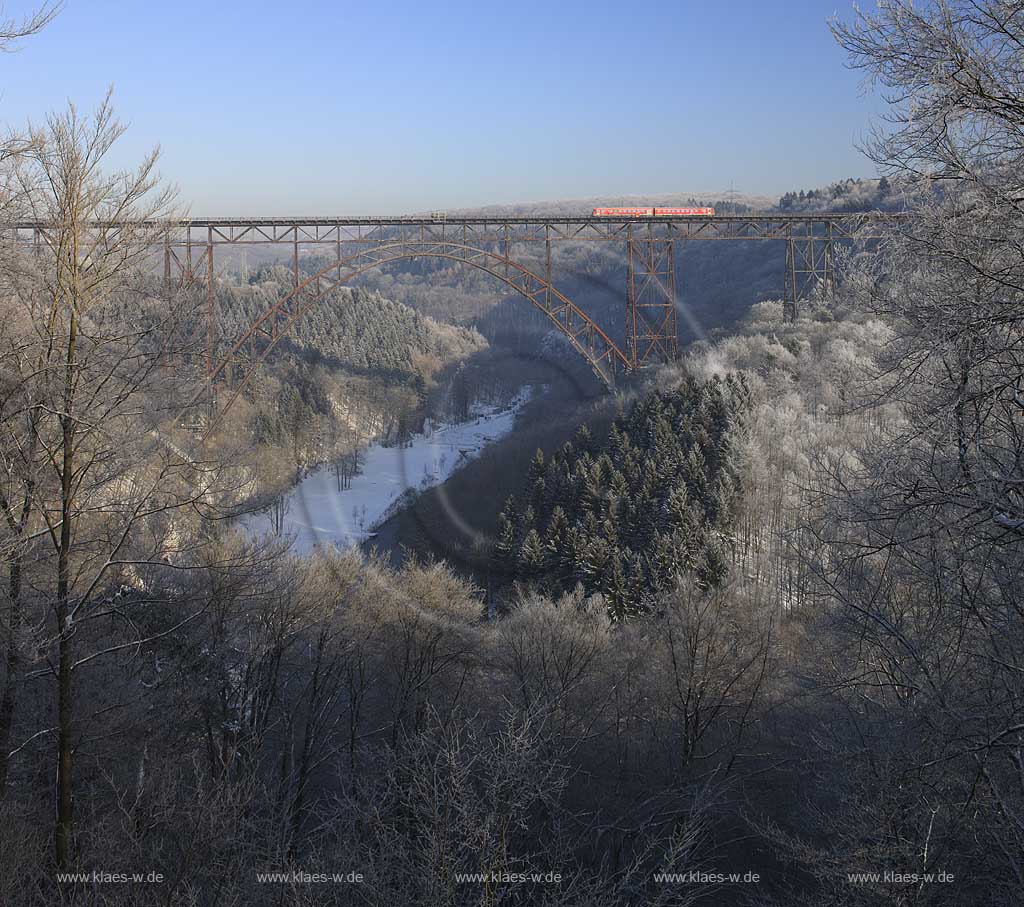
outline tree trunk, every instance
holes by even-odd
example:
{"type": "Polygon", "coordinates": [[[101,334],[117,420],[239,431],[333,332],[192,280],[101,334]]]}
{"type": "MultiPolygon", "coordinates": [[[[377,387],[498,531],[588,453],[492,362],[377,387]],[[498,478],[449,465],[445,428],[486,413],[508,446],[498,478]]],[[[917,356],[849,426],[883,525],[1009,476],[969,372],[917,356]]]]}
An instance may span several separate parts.
{"type": "Polygon", "coordinates": [[[4,799],[6,791],[9,765],[8,755],[22,668],[20,648],[18,640],[22,617],[21,588],[21,554],[15,554],[12,558],[9,567],[9,591],[11,602],[9,629],[10,636],[5,654],[6,679],[0,703],[0,803],[4,799]]]}
{"type": "Polygon", "coordinates": [[[65,411],[61,418],[62,427],[61,520],[58,554],[57,598],[58,648],[58,741],[57,816],[55,834],[55,854],[58,867],[65,867],[69,862],[73,822],[73,738],[72,632],[69,597],[70,555],[72,540],[73,477],[75,445],[74,401],[77,328],[77,315],[72,301],[71,306],[65,380],[65,411]]]}

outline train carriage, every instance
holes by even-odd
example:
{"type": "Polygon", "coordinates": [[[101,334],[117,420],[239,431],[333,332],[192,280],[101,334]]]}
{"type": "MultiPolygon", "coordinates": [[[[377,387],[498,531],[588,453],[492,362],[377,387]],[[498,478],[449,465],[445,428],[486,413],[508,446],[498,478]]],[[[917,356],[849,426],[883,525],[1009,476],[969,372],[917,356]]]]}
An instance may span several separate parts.
{"type": "Polygon", "coordinates": [[[711,207],[602,207],[593,209],[592,217],[679,217],[702,216],[709,217],[715,215],[715,209],[711,207]]]}

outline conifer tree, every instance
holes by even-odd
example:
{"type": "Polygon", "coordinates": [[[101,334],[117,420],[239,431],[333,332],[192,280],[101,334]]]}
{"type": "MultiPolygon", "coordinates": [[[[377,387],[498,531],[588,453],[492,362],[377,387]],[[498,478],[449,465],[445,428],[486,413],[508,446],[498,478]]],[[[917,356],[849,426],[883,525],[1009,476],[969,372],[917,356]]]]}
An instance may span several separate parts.
{"type": "Polygon", "coordinates": [[[687,377],[675,391],[650,393],[612,423],[604,438],[597,438],[585,427],[548,459],[539,451],[530,464],[519,503],[524,509],[515,534],[505,519],[499,522],[498,554],[513,574],[525,579],[544,578],[567,591],[580,581],[587,592],[603,592],[617,618],[638,613],[687,572],[696,571],[704,585],[720,583],[726,573],[728,537],[737,477],[731,433],[742,415],[746,390],[738,379],[716,380],[701,384],[687,377]]]}
{"type": "Polygon", "coordinates": [[[527,533],[521,546],[518,559],[520,574],[525,579],[532,579],[541,575],[546,561],[544,545],[536,528],[531,528],[527,533]]]}

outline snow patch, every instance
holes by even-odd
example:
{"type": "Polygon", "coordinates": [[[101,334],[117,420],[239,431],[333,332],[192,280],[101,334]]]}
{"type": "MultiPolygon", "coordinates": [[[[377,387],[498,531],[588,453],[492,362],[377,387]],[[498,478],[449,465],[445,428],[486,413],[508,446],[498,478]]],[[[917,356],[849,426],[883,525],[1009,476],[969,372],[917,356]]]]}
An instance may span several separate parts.
{"type": "MultiPolygon", "coordinates": [[[[487,445],[505,436],[512,430],[517,413],[532,397],[532,387],[521,390],[509,406],[480,406],[467,422],[452,425],[427,423],[422,433],[413,436],[408,447],[390,447],[374,444],[364,452],[361,473],[352,479],[350,488],[339,491],[336,479],[329,466],[322,467],[309,474],[288,494],[282,536],[290,538],[292,552],[306,554],[318,547],[349,548],[372,536],[376,528],[420,491],[441,483],[459,468],[478,456],[487,445]]],[[[238,522],[243,531],[254,537],[266,537],[274,534],[270,512],[244,515],[238,522]]]]}

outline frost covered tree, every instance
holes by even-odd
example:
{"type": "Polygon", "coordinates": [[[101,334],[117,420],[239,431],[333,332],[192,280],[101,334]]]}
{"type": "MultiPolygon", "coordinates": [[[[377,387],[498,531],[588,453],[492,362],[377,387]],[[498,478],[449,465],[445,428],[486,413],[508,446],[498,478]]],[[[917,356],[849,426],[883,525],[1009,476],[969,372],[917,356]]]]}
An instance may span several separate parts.
{"type": "Polygon", "coordinates": [[[170,630],[152,611],[141,621],[131,616],[133,603],[147,599],[153,575],[183,557],[183,528],[212,487],[213,472],[188,458],[172,439],[182,403],[195,392],[181,363],[193,344],[190,299],[162,295],[145,273],[147,258],[173,197],[155,178],[156,152],[134,170],[103,172],[108,153],[122,133],[108,98],[90,118],[70,107],[32,132],[28,145],[15,159],[7,190],[18,194],[29,218],[46,227],[31,249],[9,249],[3,259],[5,317],[0,327],[0,368],[4,390],[0,414],[0,459],[5,482],[0,499],[6,541],[15,540],[17,560],[9,562],[11,612],[32,627],[37,677],[52,680],[54,726],[29,727],[13,753],[52,743],[55,754],[55,853],[58,866],[72,860],[75,754],[86,749],[91,735],[89,715],[115,706],[80,695],[79,676],[170,630]],[[118,632],[98,632],[112,620],[118,620],[118,632]]]}
{"type": "Polygon", "coordinates": [[[732,377],[701,383],[688,379],[667,391],[651,391],[611,424],[606,438],[596,439],[586,427],[548,459],[538,450],[527,471],[521,496],[509,501],[500,519],[496,555],[510,576],[568,593],[580,581],[588,592],[602,592],[614,614],[620,617],[643,611],[652,594],[670,588],[680,574],[696,567],[706,585],[713,585],[724,577],[721,543],[709,557],[700,557],[710,526],[726,529],[732,514],[730,505],[739,488],[735,473],[736,453],[728,440],[749,402],[744,379],[732,377]]]}
{"type": "MultiPolygon", "coordinates": [[[[818,768],[845,806],[814,826],[819,846],[804,852],[834,903],[851,902],[848,887],[837,881],[844,869],[900,865],[918,871],[940,867],[962,878],[962,901],[1019,902],[1024,896],[1019,856],[1024,850],[1021,728],[1024,724],[1024,412],[1020,388],[1024,371],[1024,103],[1024,6],[1004,0],[965,2],[890,0],[833,29],[854,64],[887,90],[891,114],[866,149],[887,176],[905,188],[913,203],[907,215],[845,290],[849,307],[878,314],[894,332],[881,355],[871,394],[880,406],[897,406],[901,416],[851,458],[828,465],[833,487],[826,515],[804,539],[819,608],[815,633],[828,647],[815,672],[838,717],[822,747],[818,768]]],[[[889,885],[872,893],[891,902],[910,895],[889,885]]]]}

